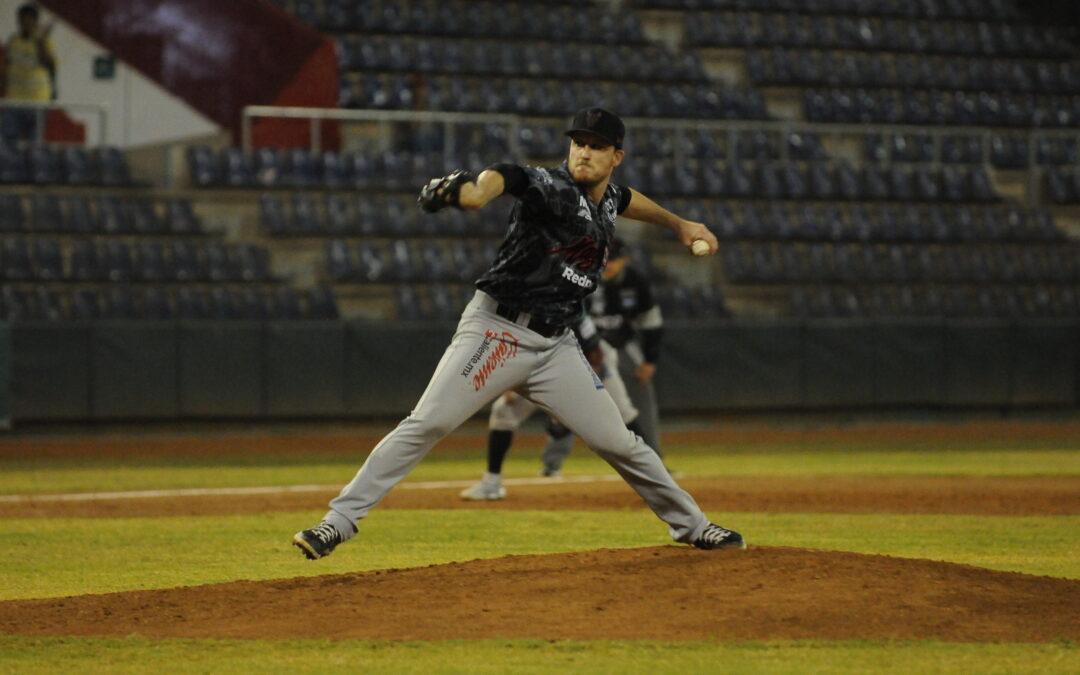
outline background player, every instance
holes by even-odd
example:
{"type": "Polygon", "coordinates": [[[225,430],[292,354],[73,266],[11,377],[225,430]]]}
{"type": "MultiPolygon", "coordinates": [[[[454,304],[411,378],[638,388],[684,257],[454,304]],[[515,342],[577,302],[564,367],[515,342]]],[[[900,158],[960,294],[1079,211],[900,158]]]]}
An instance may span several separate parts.
{"type": "MultiPolygon", "coordinates": [[[[588,298],[588,311],[600,333],[602,343],[618,350],[616,354],[606,354],[605,362],[617,369],[632,404],[639,413],[634,430],[641,435],[647,444],[663,457],[660,440],[658,407],[653,382],[660,353],[663,319],[647,276],[631,264],[629,248],[617,237],[613,242],[598,291],[588,298]]],[[[572,448],[573,436],[567,435],[554,443],[549,443],[542,457],[542,474],[557,475],[572,448]]]]}
{"type": "MultiPolygon", "coordinates": [[[[538,408],[533,402],[511,391],[495,399],[489,417],[489,432],[487,452],[487,470],[482,479],[462,492],[460,497],[471,500],[497,500],[506,497],[506,490],[502,483],[502,466],[512,444],[515,432],[538,408]]],[[[616,358],[614,349],[602,341],[591,318],[586,316],[574,326],[574,332],[584,353],[618,408],[623,421],[632,432],[642,435],[636,423],[639,413],[631,401],[616,364],[611,361],[616,358]]],[[[562,459],[568,454],[573,436],[569,429],[552,417],[547,427],[547,439],[544,455],[552,454],[562,459]],[[560,448],[566,444],[566,451],[560,448]]],[[[557,475],[557,471],[541,473],[548,476],[557,475]]]]}
{"type": "Polygon", "coordinates": [[[420,194],[421,208],[434,212],[449,205],[478,210],[505,192],[515,197],[507,234],[490,269],[477,280],[477,292],[464,310],[456,331],[414,410],[374,448],[352,481],[333,499],[322,523],[294,535],[293,541],[310,560],[324,557],[358,532],[357,524],[430,450],[435,444],[503,392],[513,389],[557,417],[614,468],[668,527],[672,539],[704,549],[746,547],[741,534],[711,523],[690,495],[673,480],[654,451],[625,427],[615,405],[590,366],[568,326],[584,314],[583,300],[597,288],[618,215],[671,229],[688,250],[703,246],[715,254],[718,241],[705,225],[680,218],[637,191],[610,183],[612,171],[623,159],[624,124],[615,114],[600,108],[588,108],[576,114],[567,133],[571,138],[567,162],[553,169],[498,163],[475,177],[463,170],[430,182],[420,194]]]}

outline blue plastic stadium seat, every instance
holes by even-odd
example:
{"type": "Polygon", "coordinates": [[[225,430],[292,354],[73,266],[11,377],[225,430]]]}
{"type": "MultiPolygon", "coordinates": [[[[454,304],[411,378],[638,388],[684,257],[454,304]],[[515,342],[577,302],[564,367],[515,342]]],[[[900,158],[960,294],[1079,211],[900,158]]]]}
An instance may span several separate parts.
{"type": "Polygon", "coordinates": [[[325,224],[325,231],[332,235],[343,235],[352,233],[356,231],[355,223],[349,199],[339,194],[328,194],[325,198],[323,209],[326,215],[325,224]]]}
{"type": "Polygon", "coordinates": [[[291,234],[299,236],[314,236],[325,232],[325,226],[315,200],[311,195],[295,195],[292,204],[293,211],[290,226],[291,234]]]}
{"type": "Polygon", "coordinates": [[[230,147],[221,150],[221,173],[224,185],[231,187],[252,187],[256,185],[254,164],[252,156],[239,148],[230,147]]]}
{"type": "Polygon", "coordinates": [[[44,237],[39,237],[33,240],[32,253],[32,259],[33,275],[35,279],[43,281],[56,281],[64,278],[63,259],[60,240],[44,237]]]}
{"type": "Polygon", "coordinates": [[[34,278],[34,270],[31,258],[30,248],[26,239],[7,239],[3,241],[2,251],[3,279],[10,281],[25,281],[34,278]]]}
{"type": "Polygon", "coordinates": [[[974,200],[986,202],[998,201],[999,197],[991,179],[985,167],[979,166],[971,169],[968,178],[970,184],[969,193],[974,200]]]}
{"type": "Polygon", "coordinates": [[[99,183],[100,177],[89,153],[82,147],[70,145],[63,148],[60,155],[65,184],[73,185],[87,185],[99,183]]]}
{"type": "Polygon", "coordinates": [[[415,251],[408,241],[399,239],[391,242],[390,253],[394,278],[399,281],[415,281],[423,278],[422,268],[415,251]]]}
{"type": "Polygon", "coordinates": [[[288,183],[294,187],[309,187],[317,185],[321,182],[318,163],[322,160],[314,155],[309,149],[292,148],[287,153],[286,162],[288,169],[288,183]]]}
{"type": "Polygon", "coordinates": [[[81,195],[72,195],[63,199],[67,225],[66,230],[79,234],[96,234],[102,231],[100,220],[88,197],[81,195]]]}
{"type": "Polygon", "coordinates": [[[85,321],[90,320],[96,320],[102,318],[103,312],[101,300],[96,290],[83,288],[75,290],[71,293],[70,302],[72,319],[85,321]]]}
{"type": "Polygon", "coordinates": [[[395,287],[395,293],[398,318],[408,320],[415,320],[424,318],[424,314],[417,291],[413,286],[406,284],[400,284],[395,287]]]}
{"type": "Polygon", "coordinates": [[[233,278],[250,282],[262,282],[271,280],[270,259],[269,252],[264,246],[252,244],[238,244],[233,247],[230,258],[233,262],[233,278]]]}
{"type": "Polygon", "coordinates": [[[238,275],[234,269],[229,251],[224,243],[217,241],[203,242],[202,249],[202,255],[204,260],[208,278],[212,281],[234,281],[239,280],[238,275]]]}
{"type": "Polygon", "coordinates": [[[127,211],[132,229],[136,234],[145,235],[162,235],[168,233],[168,228],[165,221],[159,216],[154,202],[145,198],[136,198],[125,201],[121,206],[127,211]]]}
{"type": "Polygon", "coordinates": [[[328,188],[341,188],[346,187],[350,184],[351,178],[345,158],[341,153],[334,151],[324,151],[318,159],[319,165],[318,171],[322,186],[328,188]]]}
{"type": "Polygon", "coordinates": [[[112,319],[132,319],[137,317],[134,295],[130,286],[115,284],[109,286],[106,292],[106,301],[102,316],[112,319]]]}
{"type": "Polygon", "coordinates": [[[860,197],[864,199],[873,200],[882,200],[890,198],[890,188],[886,174],[884,169],[872,166],[864,166],[860,172],[861,176],[861,184],[860,197]]]}
{"type": "Polygon", "coordinates": [[[0,142],[0,183],[11,184],[26,183],[31,181],[31,174],[28,159],[25,154],[12,145],[4,142],[0,142]]]}
{"type": "Polygon", "coordinates": [[[732,162],[727,165],[726,183],[729,195],[739,197],[752,197],[755,193],[755,185],[750,173],[738,162],[732,162]]]}
{"type": "Polygon", "coordinates": [[[240,319],[255,321],[263,321],[271,318],[269,303],[269,299],[263,291],[257,288],[247,287],[239,290],[234,300],[240,319]]]}
{"type": "Polygon", "coordinates": [[[917,166],[913,173],[913,185],[915,198],[921,201],[937,201],[941,199],[941,184],[940,177],[936,171],[926,166],[917,166]]]}
{"type": "Polygon", "coordinates": [[[282,236],[290,233],[290,225],[283,197],[271,194],[265,194],[260,197],[259,203],[260,211],[260,223],[271,236],[282,236]]]}
{"type": "MultiPolygon", "coordinates": [[[[15,232],[22,231],[27,224],[21,195],[0,193],[0,232],[15,232]]],[[[36,205],[36,199],[43,197],[37,194],[32,202],[36,205]]],[[[54,199],[50,198],[46,201],[55,203],[54,199]]],[[[38,229],[36,226],[30,229],[38,229]]]]}
{"type": "Polygon", "coordinates": [[[340,317],[336,297],[332,288],[324,286],[309,289],[304,293],[307,309],[306,314],[309,318],[323,320],[334,320],[340,317]]]}
{"type": "Polygon", "coordinates": [[[374,282],[381,282],[390,281],[393,275],[390,265],[386,261],[386,257],[381,247],[371,242],[363,241],[357,245],[357,258],[359,262],[359,272],[361,281],[374,282]]]}
{"type": "Polygon", "coordinates": [[[120,200],[114,197],[103,197],[97,200],[100,222],[100,231],[105,234],[129,234],[133,232],[130,215],[120,200]]]}
{"type": "Polygon", "coordinates": [[[444,284],[435,284],[428,287],[428,316],[434,319],[450,320],[456,318],[460,315],[462,308],[459,304],[459,298],[450,287],[444,284]]]}
{"type": "Polygon", "coordinates": [[[175,313],[178,318],[185,319],[204,320],[210,318],[210,307],[205,293],[202,289],[195,287],[183,286],[176,291],[175,298],[175,313]]]}
{"type": "Polygon", "coordinates": [[[108,186],[127,186],[133,183],[126,157],[119,148],[111,146],[96,147],[92,152],[99,174],[101,184],[108,186]]]}
{"type": "Polygon", "coordinates": [[[207,272],[199,254],[198,245],[188,240],[178,240],[171,243],[171,261],[173,276],[177,281],[187,282],[203,280],[207,278],[207,272]]]}
{"type": "Polygon", "coordinates": [[[175,272],[166,260],[164,247],[161,243],[153,241],[141,241],[136,244],[136,258],[133,270],[136,281],[151,282],[160,282],[171,281],[175,279],[175,272]]]}
{"type": "Polygon", "coordinates": [[[72,244],[70,276],[75,280],[82,281],[94,281],[102,279],[104,275],[100,253],[92,240],[88,239],[76,239],[72,244]]]}
{"type": "Polygon", "coordinates": [[[326,257],[328,274],[332,280],[338,282],[355,280],[358,276],[358,269],[346,240],[332,239],[327,242],[327,250],[326,257]]]}
{"type": "Polygon", "coordinates": [[[201,220],[194,212],[190,200],[184,199],[168,199],[165,204],[164,215],[164,223],[167,231],[173,234],[190,235],[200,234],[202,230],[201,220]]]}
{"type": "Polygon", "coordinates": [[[154,320],[164,320],[171,319],[177,316],[172,300],[167,292],[157,287],[147,287],[136,298],[136,317],[141,319],[154,320]]]}
{"type": "Polygon", "coordinates": [[[285,286],[274,288],[270,295],[270,313],[273,318],[280,320],[299,320],[304,318],[303,308],[302,310],[300,295],[296,290],[285,286]]]}
{"type": "Polygon", "coordinates": [[[34,184],[55,184],[63,182],[59,155],[54,147],[44,144],[31,144],[26,151],[30,178],[34,184]]]}
{"type": "Polygon", "coordinates": [[[208,309],[208,318],[216,320],[235,320],[243,318],[241,312],[236,303],[232,294],[227,288],[220,286],[215,286],[209,290],[208,309]]]}
{"type": "Polygon", "coordinates": [[[209,146],[201,145],[187,147],[186,153],[190,182],[197,187],[216,187],[223,183],[220,167],[214,152],[209,146]]]}
{"type": "MultiPolygon", "coordinates": [[[[61,201],[54,194],[34,194],[31,198],[31,217],[29,221],[30,229],[36,232],[60,232],[66,230],[66,222],[61,207],[61,201]]],[[[21,221],[21,206],[18,206],[18,216],[21,221]]],[[[16,195],[13,199],[17,205],[20,201],[16,195]]],[[[1,214],[0,220],[6,219],[1,214]]],[[[1,213],[4,207],[0,207],[1,213]]],[[[2,228],[6,230],[7,226],[2,228]]]]}
{"type": "Polygon", "coordinates": [[[287,167],[283,153],[276,148],[266,147],[261,147],[254,150],[252,154],[253,177],[256,184],[261,187],[271,188],[282,187],[289,184],[287,167]]]}

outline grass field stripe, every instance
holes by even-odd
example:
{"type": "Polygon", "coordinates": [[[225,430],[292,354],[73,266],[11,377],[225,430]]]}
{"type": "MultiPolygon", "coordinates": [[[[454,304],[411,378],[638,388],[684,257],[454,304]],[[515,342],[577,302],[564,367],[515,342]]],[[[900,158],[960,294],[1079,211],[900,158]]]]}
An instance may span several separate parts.
{"type": "MultiPolygon", "coordinates": [[[[220,488],[189,488],[154,490],[28,495],[0,495],[0,503],[20,502],[59,502],[202,496],[233,496],[332,491],[341,489],[339,485],[294,485],[290,486],[267,486],[220,488]]],[[[561,483],[587,483],[617,481],[622,479],[616,475],[599,476],[577,476],[554,478],[545,477],[504,479],[503,484],[512,486],[539,485],[561,483]]],[[[469,480],[449,481],[421,481],[400,483],[395,489],[441,489],[470,487],[475,481],[469,480]]]]}

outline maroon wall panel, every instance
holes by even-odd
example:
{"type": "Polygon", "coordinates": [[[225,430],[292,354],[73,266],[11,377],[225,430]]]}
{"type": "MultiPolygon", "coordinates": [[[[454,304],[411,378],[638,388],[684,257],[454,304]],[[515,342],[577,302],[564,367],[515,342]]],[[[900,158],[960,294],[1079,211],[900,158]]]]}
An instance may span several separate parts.
{"type": "Polygon", "coordinates": [[[239,127],[240,111],[244,105],[278,103],[284,92],[296,92],[298,78],[303,77],[310,98],[290,101],[293,105],[335,106],[337,93],[336,64],[331,60],[316,58],[330,43],[322,35],[264,0],[41,0],[44,6],[115,54],[121,60],[143,73],[214,121],[236,132],[239,127]],[[321,68],[311,69],[313,56],[321,68]]]}

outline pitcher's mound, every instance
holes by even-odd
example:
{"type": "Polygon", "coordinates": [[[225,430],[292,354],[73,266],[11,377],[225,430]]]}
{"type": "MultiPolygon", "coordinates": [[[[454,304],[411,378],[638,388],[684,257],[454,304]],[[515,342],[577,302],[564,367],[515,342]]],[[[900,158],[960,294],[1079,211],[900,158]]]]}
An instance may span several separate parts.
{"type": "Polygon", "coordinates": [[[765,547],[704,553],[683,545],[488,559],[418,568],[303,578],[0,603],[0,633],[38,635],[152,636],[157,637],[392,639],[410,640],[503,638],[699,640],[828,639],[936,639],[948,641],[1046,641],[1060,638],[1080,640],[1076,611],[1080,604],[1080,581],[1009,573],[949,563],[838,552],[765,547]]]}

